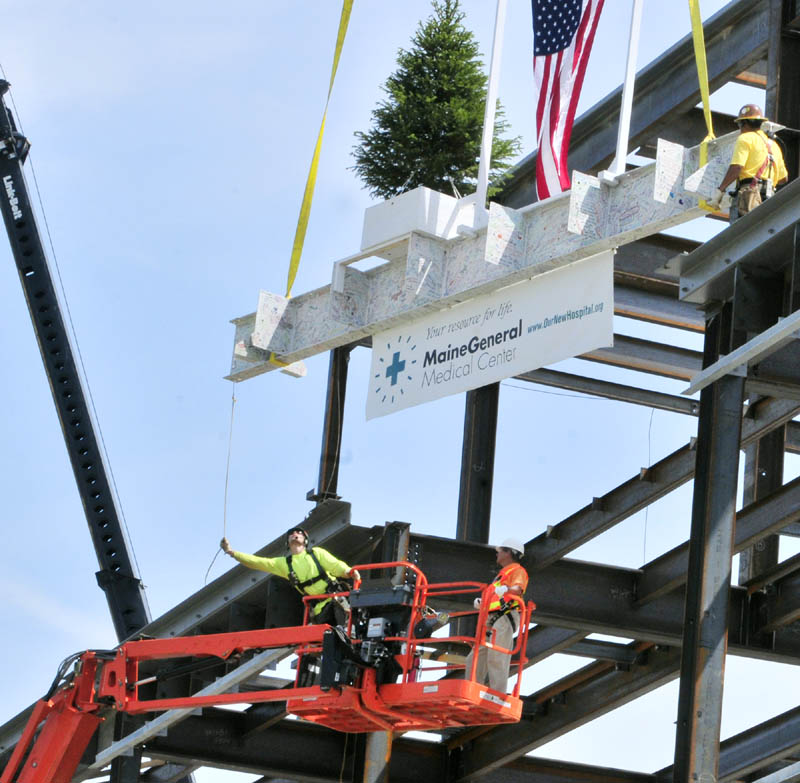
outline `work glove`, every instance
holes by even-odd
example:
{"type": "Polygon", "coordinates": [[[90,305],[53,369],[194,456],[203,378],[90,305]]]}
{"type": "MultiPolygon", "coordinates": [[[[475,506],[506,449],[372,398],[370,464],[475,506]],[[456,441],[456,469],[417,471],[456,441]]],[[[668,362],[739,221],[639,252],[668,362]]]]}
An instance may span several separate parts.
{"type": "Polygon", "coordinates": [[[723,190],[717,188],[712,198],[707,201],[708,206],[716,210],[720,209],[723,198],[725,198],[726,194],[723,190]]]}
{"type": "Polygon", "coordinates": [[[359,581],[362,579],[358,570],[354,568],[352,568],[349,573],[349,577],[353,579],[355,581],[359,581]]]}
{"type": "Polygon", "coordinates": [[[499,597],[497,598],[502,598],[506,593],[508,590],[508,586],[504,585],[499,586],[495,588],[495,594],[499,597]]]}
{"type": "Polygon", "coordinates": [[[224,553],[231,556],[233,551],[226,537],[222,537],[220,544],[220,547],[224,553]]]}
{"type": "Polygon", "coordinates": [[[474,599],[473,603],[473,607],[477,610],[479,610],[481,606],[481,598],[479,597],[474,599]]]}

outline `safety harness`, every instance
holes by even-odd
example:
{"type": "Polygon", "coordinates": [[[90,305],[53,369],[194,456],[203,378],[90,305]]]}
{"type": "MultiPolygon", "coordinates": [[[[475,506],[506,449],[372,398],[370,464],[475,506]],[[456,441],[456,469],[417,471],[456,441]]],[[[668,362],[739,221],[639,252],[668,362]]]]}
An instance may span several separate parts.
{"type": "Polygon", "coordinates": [[[489,614],[486,625],[487,636],[491,631],[494,626],[502,617],[507,615],[512,625],[513,632],[516,633],[518,621],[514,612],[519,610],[516,603],[508,602],[501,598],[501,608],[497,610],[492,610],[489,614]]]}
{"type": "MultiPolygon", "coordinates": [[[[501,617],[508,615],[513,628],[513,632],[516,633],[518,622],[517,618],[513,613],[518,610],[518,599],[508,601],[503,597],[497,596],[498,607],[493,609],[494,601],[490,605],[489,615],[486,626],[487,633],[490,633],[494,625],[499,621],[501,617]]],[[[495,587],[503,584],[502,578],[518,568],[523,568],[520,564],[515,562],[504,567],[493,581],[495,587]]]]}
{"type": "Polygon", "coordinates": [[[737,182],[736,194],[744,187],[748,187],[754,190],[763,188],[767,192],[762,192],[762,195],[767,198],[771,196],[773,187],[771,175],[774,165],[774,159],[772,150],[772,146],[769,139],[765,134],[764,142],[765,142],[767,153],[762,164],[753,178],[745,178],[737,182]],[[767,173],[766,179],[762,176],[767,173]]]}
{"type": "Polygon", "coordinates": [[[299,579],[293,567],[292,562],[293,555],[288,555],[286,559],[289,571],[288,580],[298,591],[302,595],[306,595],[305,588],[319,581],[325,581],[329,592],[337,592],[338,585],[321,565],[313,550],[310,546],[306,548],[306,552],[311,558],[317,569],[317,576],[301,581],[299,579]]]}

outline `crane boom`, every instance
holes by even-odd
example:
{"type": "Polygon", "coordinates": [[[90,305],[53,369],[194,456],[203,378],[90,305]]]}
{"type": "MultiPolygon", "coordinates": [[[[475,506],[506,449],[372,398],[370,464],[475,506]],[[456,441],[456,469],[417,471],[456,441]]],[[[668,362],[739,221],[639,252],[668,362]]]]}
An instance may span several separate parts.
{"type": "Polygon", "coordinates": [[[20,278],[82,503],[99,564],[96,581],[105,592],[118,640],[128,638],[149,623],[149,612],[142,584],[131,560],[116,501],[63,318],[23,173],[29,142],[18,130],[4,99],[10,84],[0,79],[0,208],[20,278]]]}

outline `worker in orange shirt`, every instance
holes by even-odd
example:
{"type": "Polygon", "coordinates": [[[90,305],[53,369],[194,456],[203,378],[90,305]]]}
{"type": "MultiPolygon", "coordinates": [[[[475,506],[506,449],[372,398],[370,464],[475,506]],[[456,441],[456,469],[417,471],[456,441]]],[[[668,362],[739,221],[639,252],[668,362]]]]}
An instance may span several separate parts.
{"type": "MultiPolygon", "coordinates": [[[[506,538],[496,549],[498,565],[501,569],[493,581],[489,601],[487,627],[487,638],[493,637],[492,644],[508,650],[512,649],[514,634],[519,630],[520,612],[528,582],[528,574],[520,562],[524,552],[524,546],[517,538],[506,538]]],[[[480,647],[476,669],[476,682],[488,685],[491,689],[502,693],[506,692],[511,658],[511,654],[480,647]]],[[[466,677],[470,674],[474,651],[466,659],[466,677]]],[[[475,598],[474,607],[479,610],[481,604],[481,598],[475,598]]]]}
{"type": "Polygon", "coordinates": [[[734,222],[737,218],[751,211],[772,195],[776,186],[786,182],[788,175],[781,148],[776,139],[767,135],[761,128],[762,123],[767,121],[758,105],[746,104],[741,108],[735,121],[741,131],[734,148],[730,165],[709,205],[719,210],[728,187],[735,182],[736,188],[730,212],[730,221],[734,222]]]}

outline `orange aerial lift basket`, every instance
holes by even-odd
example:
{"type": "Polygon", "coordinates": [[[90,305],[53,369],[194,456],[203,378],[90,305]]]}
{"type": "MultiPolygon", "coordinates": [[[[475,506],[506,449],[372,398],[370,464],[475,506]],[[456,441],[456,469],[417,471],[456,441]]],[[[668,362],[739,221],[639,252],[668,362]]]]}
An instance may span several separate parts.
{"type": "MultiPolygon", "coordinates": [[[[519,690],[532,603],[519,605],[519,631],[512,649],[501,648],[495,641],[488,610],[491,587],[477,582],[429,583],[420,569],[407,562],[358,565],[359,572],[390,568],[405,570],[406,578],[402,584],[359,584],[349,593],[336,595],[347,600],[351,608],[346,635],[332,631],[325,641],[328,649],[301,649],[299,672],[304,670],[303,655],[322,655],[318,662],[321,693],[287,700],[287,712],[334,729],[349,732],[428,730],[519,721],[522,706],[519,690]],[[517,672],[511,693],[494,691],[475,680],[479,657],[491,653],[509,656],[517,672]],[[478,616],[475,635],[430,636],[431,630],[466,615],[478,616]],[[445,616],[432,610],[431,603],[460,601],[481,597],[481,610],[452,612],[445,616]],[[328,675],[332,669],[350,682],[339,689],[331,687],[328,675]],[[463,660],[474,650],[468,671],[463,660]]],[[[307,606],[321,598],[305,597],[307,606]]]]}
{"type": "Polygon", "coordinates": [[[428,584],[422,570],[405,561],[356,566],[359,572],[378,571],[394,577],[355,583],[353,590],[305,598],[305,621],[303,626],[163,639],[129,641],[110,651],[91,650],[72,657],[72,672],[63,666],[48,694],[38,703],[0,778],[0,783],[69,783],[98,725],[114,710],[131,714],[229,704],[286,701],[287,712],[338,731],[353,732],[427,730],[518,722],[522,705],[519,694],[532,603],[519,603],[519,630],[512,648],[502,648],[496,640],[488,610],[492,587],[474,582],[428,584]],[[139,670],[168,659],[194,659],[202,667],[210,660],[234,661],[255,651],[283,647],[298,657],[295,682],[286,688],[153,699],[152,682],[160,677],[139,670]],[[484,654],[508,656],[517,673],[511,693],[492,690],[476,680],[478,657],[484,654]],[[338,600],[348,609],[346,627],[307,623],[313,601],[338,600]],[[476,633],[467,635],[431,636],[457,619],[477,615],[476,633]],[[481,596],[480,611],[436,612],[428,602],[457,606],[481,596]]]}

